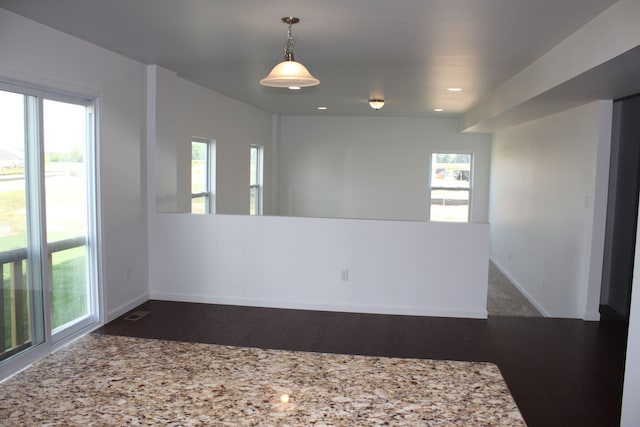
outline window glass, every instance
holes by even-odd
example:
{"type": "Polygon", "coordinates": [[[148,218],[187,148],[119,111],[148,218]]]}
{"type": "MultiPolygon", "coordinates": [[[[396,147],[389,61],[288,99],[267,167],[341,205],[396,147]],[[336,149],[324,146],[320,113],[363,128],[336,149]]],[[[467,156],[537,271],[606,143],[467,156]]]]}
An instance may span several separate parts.
{"type": "Polygon", "coordinates": [[[433,153],[431,158],[430,195],[430,221],[468,222],[470,218],[471,180],[472,174],[472,153],[433,153]]]}
{"type": "Polygon", "coordinates": [[[89,315],[89,296],[90,288],[87,279],[87,263],[88,249],[84,237],[88,231],[87,204],[87,168],[86,157],[88,112],[87,106],[45,99],[43,105],[45,166],[46,221],[47,239],[49,244],[57,248],[49,254],[52,264],[52,325],[54,329],[89,315]]]}
{"type": "Polygon", "coordinates": [[[249,215],[262,215],[262,194],[263,190],[262,181],[262,163],[263,147],[258,145],[252,145],[250,151],[250,204],[249,215]]]}
{"type": "Polygon", "coordinates": [[[201,214],[215,212],[214,184],[215,144],[212,140],[197,138],[192,138],[192,145],[191,168],[191,191],[192,195],[191,212],[201,214]]]}

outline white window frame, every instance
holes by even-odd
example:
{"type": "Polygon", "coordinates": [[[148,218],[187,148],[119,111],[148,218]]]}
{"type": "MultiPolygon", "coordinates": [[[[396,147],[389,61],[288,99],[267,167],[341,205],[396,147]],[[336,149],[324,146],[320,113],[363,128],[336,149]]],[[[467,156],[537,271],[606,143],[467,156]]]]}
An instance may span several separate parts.
{"type": "Polygon", "coordinates": [[[429,158],[429,167],[428,169],[429,185],[427,201],[427,218],[432,222],[431,215],[432,197],[431,197],[433,190],[460,191],[468,192],[468,198],[469,202],[466,223],[472,222],[473,190],[474,162],[474,152],[462,151],[440,150],[431,152],[429,158]],[[433,155],[442,154],[470,155],[469,188],[461,187],[450,187],[434,186],[432,181],[434,164],[433,161],[433,155]]]}
{"type": "Polygon", "coordinates": [[[194,143],[204,144],[206,148],[205,160],[206,160],[205,166],[206,174],[205,191],[191,194],[192,201],[194,199],[204,197],[205,203],[205,214],[212,214],[216,212],[216,184],[215,180],[216,170],[216,144],[214,139],[197,137],[192,137],[191,140],[192,148],[194,143]]]}
{"type": "Polygon", "coordinates": [[[251,152],[256,149],[256,157],[255,184],[250,184],[250,193],[251,195],[251,190],[255,189],[254,195],[256,199],[254,203],[254,212],[249,212],[250,215],[263,215],[263,168],[264,146],[256,144],[252,144],[250,148],[251,152]]]}

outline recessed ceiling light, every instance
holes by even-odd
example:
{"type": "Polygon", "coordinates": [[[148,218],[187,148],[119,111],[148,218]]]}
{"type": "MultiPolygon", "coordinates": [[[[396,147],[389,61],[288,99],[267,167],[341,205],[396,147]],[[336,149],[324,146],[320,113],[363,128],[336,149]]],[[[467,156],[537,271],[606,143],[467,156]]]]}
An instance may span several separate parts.
{"type": "Polygon", "coordinates": [[[327,107],[325,106],[318,106],[317,109],[320,110],[327,110],[327,107]]]}
{"type": "Polygon", "coordinates": [[[288,89],[291,90],[299,90],[302,88],[299,86],[289,86],[288,89]]]}
{"type": "Polygon", "coordinates": [[[460,92],[464,89],[457,87],[451,87],[446,89],[449,91],[452,92],[460,92]]]}
{"type": "Polygon", "coordinates": [[[445,110],[441,108],[434,108],[434,110],[432,111],[438,112],[442,112],[445,110]]]}

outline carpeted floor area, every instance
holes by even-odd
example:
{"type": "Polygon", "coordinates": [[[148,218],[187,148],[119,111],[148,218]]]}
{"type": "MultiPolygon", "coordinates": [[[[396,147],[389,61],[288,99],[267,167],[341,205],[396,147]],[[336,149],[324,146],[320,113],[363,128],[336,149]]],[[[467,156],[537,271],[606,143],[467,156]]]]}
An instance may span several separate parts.
{"type": "Polygon", "coordinates": [[[89,335],[47,357],[0,385],[0,419],[3,425],[17,426],[36,425],[171,425],[262,426],[311,425],[342,426],[392,425],[405,426],[525,426],[524,421],[496,365],[489,363],[424,360],[270,350],[101,335],[89,335]],[[287,403],[280,401],[283,394],[290,396],[287,403]]]}
{"type": "Polygon", "coordinates": [[[497,266],[490,262],[489,267],[487,310],[490,316],[507,316],[530,317],[542,317],[542,315],[522,294],[500,270],[497,266]]]}

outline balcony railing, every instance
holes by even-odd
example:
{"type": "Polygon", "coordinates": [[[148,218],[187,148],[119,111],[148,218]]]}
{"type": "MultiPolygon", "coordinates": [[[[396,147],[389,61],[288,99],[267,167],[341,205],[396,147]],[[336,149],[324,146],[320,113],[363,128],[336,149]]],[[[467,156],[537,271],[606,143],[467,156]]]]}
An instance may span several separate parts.
{"type": "MultiPolygon", "coordinates": [[[[7,358],[22,348],[29,345],[31,341],[30,330],[31,316],[29,292],[30,293],[28,270],[26,263],[28,256],[27,248],[17,248],[0,252],[0,301],[0,360],[7,358]],[[5,283],[4,274],[8,267],[9,280],[5,283]],[[9,313],[8,322],[5,313],[9,313]]],[[[48,264],[52,266],[52,257],[54,253],[83,246],[87,243],[84,235],[52,242],[47,245],[48,264]]],[[[53,267],[49,269],[51,276],[53,271],[53,267]]]]}

